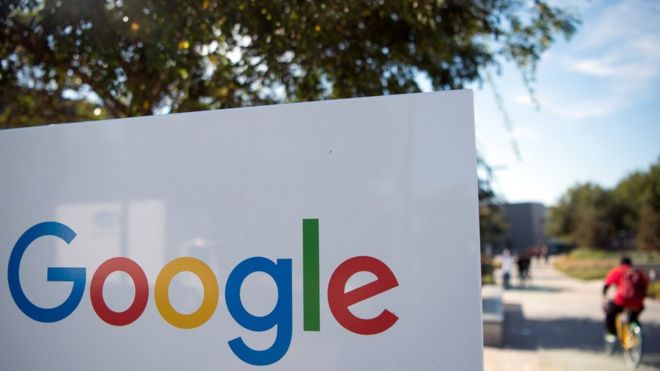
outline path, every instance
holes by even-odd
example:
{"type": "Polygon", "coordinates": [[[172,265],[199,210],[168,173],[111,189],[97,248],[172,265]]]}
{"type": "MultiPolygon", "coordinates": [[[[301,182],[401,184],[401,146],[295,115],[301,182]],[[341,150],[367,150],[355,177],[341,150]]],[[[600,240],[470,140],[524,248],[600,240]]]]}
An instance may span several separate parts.
{"type": "MultiPolygon", "coordinates": [[[[601,309],[601,283],[597,281],[585,282],[569,278],[552,269],[550,265],[534,264],[532,268],[533,281],[528,289],[515,288],[504,293],[504,300],[506,311],[505,344],[502,348],[484,347],[485,371],[524,370],[562,371],[567,370],[597,370],[602,371],[627,369],[620,351],[613,356],[606,356],[602,351],[603,313],[601,309]]],[[[646,308],[641,317],[646,341],[643,364],[638,370],[660,370],[660,302],[647,299],[646,308]]]]}

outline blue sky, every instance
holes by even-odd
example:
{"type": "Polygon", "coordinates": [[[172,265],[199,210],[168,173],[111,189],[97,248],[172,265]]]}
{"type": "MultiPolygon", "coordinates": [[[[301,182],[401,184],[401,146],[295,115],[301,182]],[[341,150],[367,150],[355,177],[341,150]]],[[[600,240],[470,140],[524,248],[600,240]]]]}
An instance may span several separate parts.
{"type": "Polygon", "coordinates": [[[541,109],[535,109],[520,74],[513,65],[505,65],[501,75],[495,75],[494,80],[513,124],[512,132],[507,132],[489,86],[475,86],[475,112],[478,149],[496,170],[496,190],[510,202],[539,201],[549,205],[554,204],[568,187],[578,182],[592,181],[606,187],[612,187],[622,178],[634,171],[645,169],[660,156],[660,2],[631,0],[621,1],[595,1],[564,2],[577,9],[583,22],[574,37],[567,42],[561,40],[544,55],[538,67],[537,80],[534,86],[541,109]],[[517,159],[511,144],[512,138],[518,145],[521,156],[517,159]]]}

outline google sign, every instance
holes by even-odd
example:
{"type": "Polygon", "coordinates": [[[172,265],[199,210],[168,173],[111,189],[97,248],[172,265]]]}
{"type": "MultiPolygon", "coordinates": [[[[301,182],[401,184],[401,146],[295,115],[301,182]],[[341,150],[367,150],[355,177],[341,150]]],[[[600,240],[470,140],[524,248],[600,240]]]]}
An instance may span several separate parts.
{"type": "Polygon", "coordinates": [[[436,370],[469,371],[482,369],[482,348],[477,177],[472,92],[450,91],[218,110],[5,130],[0,130],[0,275],[0,338],[0,370],[118,370],[201,371],[266,369],[337,371],[378,370],[436,370]]]}
{"type": "MultiPolygon", "coordinates": [[[[276,362],[286,354],[292,338],[292,276],[291,259],[279,259],[275,262],[265,257],[251,257],[241,262],[232,270],[226,283],[225,298],[228,309],[235,321],[245,328],[254,331],[265,331],[277,327],[277,336],[272,346],[264,350],[255,350],[246,345],[240,337],[229,341],[230,348],[241,360],[254,365],[267,365],[276,362]],[[270,276],[276,284],[278,295],[277,303],[270,314],[259,317],[248,312],[242,304],[240,294],[241,285],[248,276],[256,272],[262,272],[270,276]]],[[[165,265],[156,279],[154,293],[156,305],[163,319],[173,326],[184,329],[191,329],[201,326],[214,314],[219,298],[218,282],[212,270],[201,260],[190,257],[180,257],[165,265]],[[195,312],[188,314],[179,313],[173,308],[168,295],[169,283],[180,272],[192,272],[201,280],[205,294],[201,306],[195,312]]],[[[365,319],[353,315],[348,307],[399,285],[396,277],[387,265],[374,257],[356,256],[341,263],[332,274],[327,290],[329,307],[336,320],[347,330],[364,335],[378,334],[390,328],[399,318],[386,309],[375,318],[365,319]],[[345,292],[346,283],[357,272],[368,272],[376,275],[376,280],[359,288],[345,292]]],[[[99,318],[111,325],[118,326],[129,325],[138,319],[145,310],[149,295],[149,285],[146,275],[138,263],[125,257],[116,257],[106,261],[97,268],[92,278],[90,289],[90,297],[93,308],[99,318]],[[135,289],[135,296],[129,308],[121,312],[115,312],[106,305],[103,295],[104,282],[110,274],[118,271],[127,273],[132,279],[135,289]]],[[[48,267],[47,280],[73,282],[72,294],[61,304],[53,308],[42,308],[32,303],[26,296],[21,286],[19,273],[22,257],[33,241],[44,236],[55,236],[70,244],[77,234],[65,224],[51,221],[37,224],[28,229],[17,241],[9,257],[8,278],[11,295],[20,310],[35,321],[44,322],[55,322],[67,318],[80,303],[85,289],[86,267],[48,267]]],[[[317,219],[305,219],[303,223],[304,331],[320,331],[319,290],[319,224],[317,219]]]]}

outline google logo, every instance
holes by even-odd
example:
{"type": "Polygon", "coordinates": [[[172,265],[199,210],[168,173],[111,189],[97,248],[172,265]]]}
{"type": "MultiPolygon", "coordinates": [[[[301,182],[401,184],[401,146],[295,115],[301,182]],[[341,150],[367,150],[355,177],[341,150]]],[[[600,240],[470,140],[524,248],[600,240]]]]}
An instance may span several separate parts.
{"type": "MultiPolygon", "coordinates": [[[[230,315],[239,325],[248,330],[258,332],[266,331],[276,327],[277,331],[273,344],[268,349],[251,349],[240,336],[227,342],[235,355],[245,362],[254,365],[267,365],[275,363],[287,353],[292,339],[292,259],[277,258],[276,262],[260,255],[242,260],[230,273],[225,284],[224,298],[230,315]],[[257,316],[249,312],[242,303],[240,295],[241,287],[246,278],[257,271],[269,276],[276,285],[278,295],[273,311],[263,316],[257,316]]],[[[160,271],[155,281],[153,296],[157,309],[164,320],[172,326],[183,329],[193,329],[206,323],[215,312],[220,296],[219,283],[212,269],[201,260],[191,257],[180,257],[169,262],[160,271]],[[171,304],[168,292],[171,281],[181,272],[190,272],[200,278],[204,291],[204,296],[198,309],[191,313],[180,313],[171,304]]],[[[376,258],[368,256],[355,256],[339,264],[330,277],[327,288],[327,298],[330,311],[337,322],[346,329],[357,334],[372,335],[384,332],[394,325],[398,318],[395,314],[386,309],[373,318],[359,318],[350,311],[351,306],[398,286],[398,282],[394,274],[386,264],[376,258]],[[376,277],[374,281],[346,292],[346,282],[358,272],[370,272],[376,277]]],[[[73,284],[69,295],[60,305],[50,308],[39,307],[28,299],[21,285],[19,271],[23,255],[34,241],[44,236],[54,236],[70,244],[76,236],[75,232],[65,224],[53,221],[47,221],[32,226],[19,237],[10,254],[7,276],[11,295],[18,308],[32,320],[47,323],[61,321],[70,315],[78,306],[84,294],[86,283],[86,267],[47,267],[47,281],[69,282],[73,284]]],[[[136,261],[123,257],[114,257],[104,262],[95,270],[91,280],[89,294],[93,309],[101,320],[112,326],[126,326],[138,320],[146,308],[149,298],[149,283],[144,271],[136,261]],[[108,276],[115,272],[124,272],[132,279],[135,289],[135,295],[129,309],[119,312],[110,309],[104,300],[103,287],[108,276]]],[[[319,219],[303,219],[303,331],[320,331],[319,227],[319,219]]]]}

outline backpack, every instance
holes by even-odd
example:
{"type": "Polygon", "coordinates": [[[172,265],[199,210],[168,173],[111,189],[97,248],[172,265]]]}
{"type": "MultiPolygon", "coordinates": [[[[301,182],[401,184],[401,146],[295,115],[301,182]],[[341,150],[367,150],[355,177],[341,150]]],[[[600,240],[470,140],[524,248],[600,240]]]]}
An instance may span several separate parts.
{"type": "Polygon", "coordinates": [[[627,301],[638,300],[643,299],[646,295],[647,284],[643,274],[640,270],[633,268],[629,268],[624,274],[622,278],[621,283],[620,293],[622,298],[627,301]]]}

